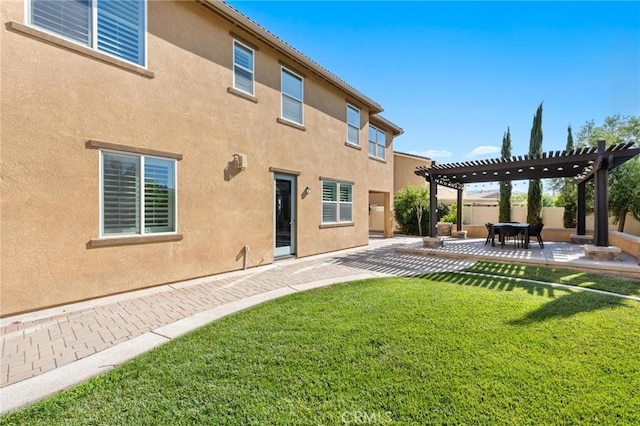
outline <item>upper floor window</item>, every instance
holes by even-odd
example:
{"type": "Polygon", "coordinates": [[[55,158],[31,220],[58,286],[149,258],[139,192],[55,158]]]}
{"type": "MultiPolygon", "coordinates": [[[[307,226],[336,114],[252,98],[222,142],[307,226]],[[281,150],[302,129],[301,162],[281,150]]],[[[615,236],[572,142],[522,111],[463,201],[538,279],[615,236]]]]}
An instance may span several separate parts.
{"type": "Polygon", "coordinates": [[[282,68],[281,82],[282,100],[282,118],[301,125],[303,124],[303,78],[285,68],[282,68]]]}
{"type": "Polygon", "coordinates": [[[30,0],[29,23],[34,26],[38,27],[75,42],[145,67],[146,27],[146,5],[145,0],[30,0]]]}
{"type": "Polygon", "coordinates": [[[254,50],[234,40],[233,60],[234,64],[234,88],[254,96],[254,50]]]}
{"type": "Polygon", "coordinates": [[[360,117],[360,110],[352,105],[347,105],[347,141],[352,144],[359,145],[359,139],[360,117]]]}
{"type": "Polygon", "coordinates": [[[141,235],[172,232],[176,232],[176,160],[172,159],[108,151],[101,151],[101,236],[141,235]]]}
{"type": "Polygon", "coordinates": [[[353,185],[348,183],[329,181],[322,181],[322,223],[325,224],[352,222],[353,205],[352,198],[353,185]]]}
{"type": "Polygon", "coordinates": [[[377,158],[384,160],[385,159],[386,139],[386,133],[372,125],[369,125],[369,156],[377,158]]]}

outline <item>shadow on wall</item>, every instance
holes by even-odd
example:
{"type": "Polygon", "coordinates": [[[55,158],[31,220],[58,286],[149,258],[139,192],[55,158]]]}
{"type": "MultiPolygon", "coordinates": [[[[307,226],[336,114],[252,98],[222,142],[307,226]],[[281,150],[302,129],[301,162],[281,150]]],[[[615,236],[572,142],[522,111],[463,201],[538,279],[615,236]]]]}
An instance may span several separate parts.
{"type": "Polygon", "coordinates": [[[237,168],[235,159],[232,159],[232,160],[228,162],[224,170],[224,180],[228,182],[229,181],[239,174],[242,170],[242,169],[237,168]]]}

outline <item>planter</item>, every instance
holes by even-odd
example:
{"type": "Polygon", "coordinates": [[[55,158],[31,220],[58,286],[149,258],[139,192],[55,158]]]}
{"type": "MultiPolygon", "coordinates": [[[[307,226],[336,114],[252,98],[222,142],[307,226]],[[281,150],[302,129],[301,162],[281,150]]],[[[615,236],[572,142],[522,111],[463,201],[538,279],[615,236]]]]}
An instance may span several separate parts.
{"type": "Polygon", "coordinates": [[[465,230],[461,231],[453,231],[451,232],[451,236],[454,238],[466,239],[467,237],[467,231],[465,230]]]}
{"type": "Polygon", "coordinates": [[[454,223],[446,222],[438,222],[437,225],[437,236],[451,236],[451,231],[453,224],[454,223]]]}
{"type": "Polygon", "coordinates": [[[444,238],[438,237],[424,237],[423,240],[423,247],[426,248],[439,248],[444,246],[444,238]]]}

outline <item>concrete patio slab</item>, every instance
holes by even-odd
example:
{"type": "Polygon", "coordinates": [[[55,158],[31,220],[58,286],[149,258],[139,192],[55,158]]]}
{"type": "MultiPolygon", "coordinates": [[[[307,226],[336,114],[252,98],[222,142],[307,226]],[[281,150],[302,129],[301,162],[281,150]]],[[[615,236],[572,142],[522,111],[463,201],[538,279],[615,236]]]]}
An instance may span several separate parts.
{"type": "Polygon", "coordinates": [[[486,244],[484,238],[475,238],[466,240],[452,239],[446,239],[442,248],[430,248],[424,247],[418,242],[411,243],[396,249],[397,253],[440,257],[454,259],[469,259],[477,261],[486,261],[556,267],[584,271],[589,271],[633,278],[640,278],[640,266],[635,258],[622,252],[620,261],[597,260],[586,258],[584,250],[585,246],[560,242],[545,242],[544,249],[534,242],[526,249],[519,248],[514,249],[513,245],[508,245],[503,248],[486,244]]]}

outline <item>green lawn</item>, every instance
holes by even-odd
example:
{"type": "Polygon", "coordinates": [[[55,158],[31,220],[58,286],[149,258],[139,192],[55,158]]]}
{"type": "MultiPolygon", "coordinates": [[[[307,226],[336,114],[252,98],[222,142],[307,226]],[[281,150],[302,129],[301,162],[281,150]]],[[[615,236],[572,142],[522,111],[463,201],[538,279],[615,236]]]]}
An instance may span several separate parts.
{"type": "Polygon", "coordinates": [[[546,282],[549,282],[602,290],[625,295],[640,296],[640,280],[627,278],[605,276],[598,274],[573,271],[556,268],[552,268],[512,264],[505,264],[485,262],[479,262],[467,270],[470,272],[518,278],[523,278],[546,282]]]}
{"type": "MultiPolygon", "coordinates": [[[[436,273],[426,278],[389,278],[362,281],[291,295],[220,320],[133,360],[108,373],[2,419],[1,424],[238,424],[414,424],[640,424],[640,302],[575,291],[556,290],[539,284],[518,283],[511,280],[436,273]]],[[[619,280],[622,285],[638,286],[637,281],[619,280]]],[[[479,264],[478,272],[487,273],[488,264],[479,264]]],[[[520,276],[534,273],[519,271],[520,276]]]]}

